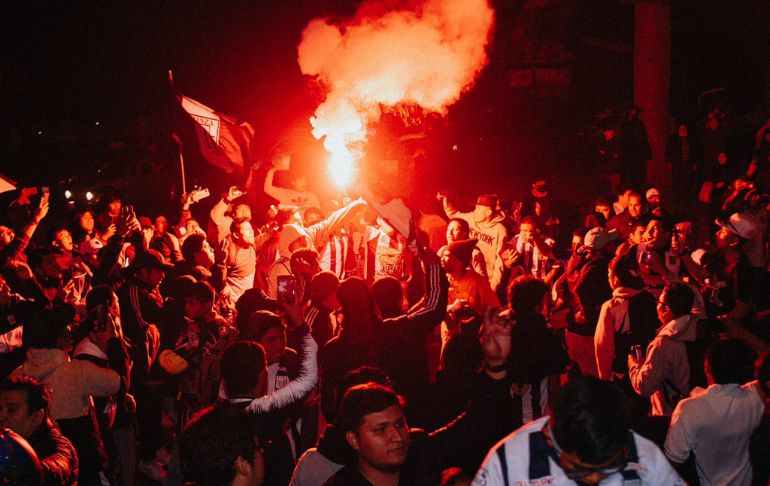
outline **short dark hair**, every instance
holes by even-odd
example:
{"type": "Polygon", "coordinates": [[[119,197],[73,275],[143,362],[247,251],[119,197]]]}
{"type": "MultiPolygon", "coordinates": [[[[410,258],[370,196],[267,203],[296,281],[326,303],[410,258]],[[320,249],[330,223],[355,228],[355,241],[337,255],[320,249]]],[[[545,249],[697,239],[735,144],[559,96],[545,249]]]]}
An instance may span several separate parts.
{"type": "Polygon", "coordinates": [[[193,481],[197,484],[211,486],[225,486],[231,484],[236,475],[235,462],[239,457],[252,463],[257,447],[254,438],[259,436],[255,421],[249,419],[245,412],[232,406],[224,405],[206,409],[196,415],[182,432],[179,438],[181,465],[185,480],[193,481]]]}
{"type": "Polygon", "coordinates": [[[213,303],[216,297],[216,292],[209,282],[199,281],[193,284],[189,292],[185,297],[187,299],[191,299],[206,303],[213,303]]]}
{"type": "Polygon", "coordinates": [[[522,219],[520,223],[520,227],[525,224],[528,224],[536,228],[539,226],[538,219],[533,216],[527,216],[522,219]]]}
{"type": "Polygon", "coordinates": [[[392,317],[398,315],[401,310],[401,303],[403,294],[400,282],[395,278],[391,276],[383,276],[376,279],[371,286],[371,291],[377,306],[383,318],[392,317]]]}
{"type": "Polygon", "coordinates": [[[609,460],[623,447],[627,444],[629,434],[625,409],[625,401],[613,383],[589,376],[574,376],[560,392],[552,417],[555,440],[564,451],[576,453],[581,461],[592,464],[600,464],[609,460]]]}
{"type": "Polygon", "coordinates": [[[285,330],[287,327],[280,316],[272,312],[265,310],[258,310],[251,314],[247,321],[241,326],[238,338],[240,340],[246,340],[259,341],[269,329],[278,328],[285,330]]]}
{"type": "Polygon", "coordinates": [[[403,399],[391,389],[376,383],[370,382],[368,383],[354,386],[348,389],[343,398],[340,408],[340,415],[337,422],[342,432],[352,432],[357,433],[359,426],[363,423],[365,416],[374,413],[380,412],[392,406],[396,406],[403,407],[403,399]]]}
{"type": "Polygon", "coordinates": [[[95,325],[98,318],[98,309],[101,304],[108,308],[112,306],[113,302],[119,305],[117,301],[118,299],[111,286],[103,284],[94,287],[89,291],[86,297],[86,309],[88,312],[86,318],[79,323],[78,327],[73,336],[75,342],[79,342],[95,329],[95,325]]]}
{"type": "Polygon", "coordinates": [[[257,384],[261,371],[267,367],[264,349],[257,341],[238,341],[226,349],[221,357],[220,366],[221,374],[228,397],[233,397],[244,394],[252,390],[257,384]]]}
{"type": "Polygon", "coordinates": [[[677,318],[690,313],[694,302],[694,293],[688,285],[681,283],[670,283],[664,288],[663,292],[665,295],[665,304],[677,318]]]}
{"type": "Polygon", "coordinates": [[[673,232],[674,225],[670,218],[664,216],[660,216],[652,214],[646,215],[647,224],[651,223],[651,222],[655,221],[659,222],[665,231],[669,232],[673,232]]]}
{"type": "Polygon", "coordinates": [[[335,389],[335,411],[339,411],[343,397],[347,391],[354,386],[369,383],[376,383],[385,386],[389,386],[390,378],[386,372],[379,368],[371,366],[362,366],[347,373],[335,389]]]}
{"type": "Polygon", "coordinates": [[[181,247],[181,252],[184,260],[188,262],[193,262],[195,253],[199,252],[203,249],[204,243],[206,240],[205,236],[195,233],[186,237],[181,247]]]}
{"type": "Polygon", "coordinates": [[[55,224],[50,230],[48,234],[49,236],[49,241],[52,241],[56,239],[56,236],[60,231],[65,230],[69,232],[70,232],[69,227],[63,224],[55,224]]]}
{"type": "Polygon", "coordinates": [[[30,412],[34,412],[41,410],[48,412],[51,398],[51,391],[46,385],[33,378],[26,376],[16,376],[5,379],[0,384],[0,392],[22,391],[26,393],[26,400],[27,406],[30,412]]]}
{"type": "Polygon", "coordinates": [[[644,283],[640,276],[638,265],[634,257],[634,252],[616,257],[610,262],[609,267],[613,274],[619,279],[622,286],[638,290],[644,289],[644,283]]]}
{"type": "Polygon", "coordinates": [[[741,341],[733,339],[718,339],[711,344],[707,350],[706,357],[711,374],[716,384],[742,384],[752,380],[754,373],[754,365],[756,358],[756,354],[746,344],[741,341]]]}
{"type": "Polygon", "coordinates": [[[98,305],[104,305],[108,306],[112,305],[113,301],[116,297],[112,287],[108,285],[102,284],[93,287],[88,293],[86,297],[86,309],[89,311],[96,309],[98,305]]]}
{"type": "Polygon", "coordinates": [[[548,290],[547,285],[541,280],[531,275],[522,275],[513,280],[508,289],[508,298],[512,309],[518,314],[526,314],[534,312],[537,307],[542,301],[548,290]]]}
{"type": "Polygon", "coordinates": [[[458,224],[463,232],[468,233],[470,232],[470,228],[469,223],[465,220],[461,218],[451,218],[448,222],[448,224],[454,222],[458,224]]]}

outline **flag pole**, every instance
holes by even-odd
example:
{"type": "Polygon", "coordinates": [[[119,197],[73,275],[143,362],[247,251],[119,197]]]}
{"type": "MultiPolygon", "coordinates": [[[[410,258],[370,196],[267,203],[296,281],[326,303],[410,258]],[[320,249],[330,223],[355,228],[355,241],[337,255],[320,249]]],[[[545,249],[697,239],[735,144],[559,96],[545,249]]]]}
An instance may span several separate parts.
{"type": "Polygon", "coordinates": [[[185,167],[183,155],[182,146],[181,140],[176,133],[177,132],[172,132],[172,136],[177,145],[178,149],[180,164],[182,183],[182,193],[187,194],[186,188],[185,167]]]}
{"type": "MultiPolygon", "coordinates": [[[[181,175],[182,181],[182,193],[187,195],[186,186],[185,167],[182,148],[182,143],[179,137],[176,132],[172,132],[172,137],[177,144],[180,162],[181,175]]],[[[174,88],[173,73],[170,68],[168,71],[168,76],[169,82],[172,88],[174,88]]]]}

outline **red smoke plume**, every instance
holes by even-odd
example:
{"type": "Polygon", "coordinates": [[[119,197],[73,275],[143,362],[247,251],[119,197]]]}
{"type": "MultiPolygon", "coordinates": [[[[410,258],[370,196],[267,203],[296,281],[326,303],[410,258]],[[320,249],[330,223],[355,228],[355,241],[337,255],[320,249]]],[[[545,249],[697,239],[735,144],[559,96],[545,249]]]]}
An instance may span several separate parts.
{"type": "Polygon", "coordinates": [[[426,0],[398,3],[399,7],[387,9],[382,1],[363,2],[354,19],[340,25],[334,25],[323,19],[314,19],[305,28],[298,50],[298,62],[303,73],[317,78],[328,88],[327,97],[311,118],[314,136],[319,139],[325,136],[324,145],[331,155],[329,167],[336,184],[343,188],[353,179],[355,162],[362,155],[361,150],[370,124],[379,120],[382,110],[403,105],[417,105],[427,113],[446,114],[448,107],[457,101],[465,90],[470,88],[487,62],[486,47],[491,35],[494,13],[487,0],[426,0]]]}

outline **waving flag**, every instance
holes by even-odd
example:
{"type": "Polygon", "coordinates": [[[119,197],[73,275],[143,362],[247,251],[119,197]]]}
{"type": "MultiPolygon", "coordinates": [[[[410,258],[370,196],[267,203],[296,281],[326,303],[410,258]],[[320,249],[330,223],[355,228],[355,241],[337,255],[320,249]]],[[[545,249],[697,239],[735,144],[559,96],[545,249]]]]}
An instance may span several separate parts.
{"type": "Polygon", "coordinates": [[[0,193],[16,190],[16,183],[10,179],[0,174],[0,193]]]}
{"type": "MultiPolygon", "coordinates": [[[[195,122],[195,130],[200,151],[204,158],[210,163],[224,170],[228,173],[241,172],[249,162],[249,156],[254,136],[254,130],[248,123],[239,121],[234,118],[216,111],[207,106],[176,91],[177,99],[182,107],[195,122]]],[[[169,71],[169,75],[173,87],[173,80],[169,71]]]]}

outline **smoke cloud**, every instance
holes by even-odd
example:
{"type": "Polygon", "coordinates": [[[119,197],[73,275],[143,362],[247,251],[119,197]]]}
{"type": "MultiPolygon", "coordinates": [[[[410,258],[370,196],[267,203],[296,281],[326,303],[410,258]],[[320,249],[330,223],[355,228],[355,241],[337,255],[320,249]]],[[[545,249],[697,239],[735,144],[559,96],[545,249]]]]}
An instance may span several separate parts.
{"type": "Polygon", "coordinates": [[[444,114],[474,82],[488,61],[486,47],[491,36],[494,14],[487,0],[432,0],[390,3],[386,7],[381,0],[362,4],[353,20],[336,26],[323,19],[315,19],[306,26],[298,50],[298,62],[303,73],[318,78],[328,90],[326,99],[317,109],[311,121],[315,138],[326,137],[324,144],[335,159],[355,159],[353,155],[340,153],[365,140],[368,125],[379,120],[381,109],[401,105],[419,105],[425,112],[444,114]]]}

